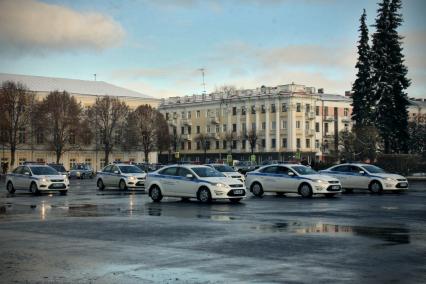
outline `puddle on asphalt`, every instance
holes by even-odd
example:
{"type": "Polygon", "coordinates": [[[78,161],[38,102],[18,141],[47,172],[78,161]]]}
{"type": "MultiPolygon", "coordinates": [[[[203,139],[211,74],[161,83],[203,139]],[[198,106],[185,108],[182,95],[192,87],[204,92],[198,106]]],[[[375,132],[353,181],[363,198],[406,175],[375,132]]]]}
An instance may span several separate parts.
{"type": "Polygon", "coordinates": [[[271,224],[263,224],[249,227],[257,231],[269,233],[284,232],[307,235],[308,234],[319,234],[338,235],[359,236],[377,239],[387,242],[390,244],[406,244],[410,243],[410,232],[408,228],[385,227],[354,226],[317,223],[315,224],[308,224],[294,221],[296,222],[283,222],[271,224]]]}

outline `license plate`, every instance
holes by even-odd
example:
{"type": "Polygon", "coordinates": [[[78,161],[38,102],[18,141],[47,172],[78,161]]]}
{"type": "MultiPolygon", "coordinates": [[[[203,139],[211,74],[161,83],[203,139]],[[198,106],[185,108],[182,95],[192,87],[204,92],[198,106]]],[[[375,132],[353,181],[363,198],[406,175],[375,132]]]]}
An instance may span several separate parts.
{"type": "Polygon", "coordinates": [[[332,189],[335,190],[339,190],[340,188],[340,186],[336,185],[332,186],[332,189]]]}
{"type": "Polygon", "coordinates": [[[234,192],[233,190],[234,194],[239,195],[239,194],[243,194],[243,190],[234,190],[234,192]]]}
{"type": "Polygon", "coordinates": [[[405,187],[409,185],[405,182],[401,182],[403,183],[400,183],[400,186],[405,187]]]}
{"type": "Polygon", "coordinates": [[[61,188],[64,186],[61,184],[52,184],[52,188],[61,188]]]}

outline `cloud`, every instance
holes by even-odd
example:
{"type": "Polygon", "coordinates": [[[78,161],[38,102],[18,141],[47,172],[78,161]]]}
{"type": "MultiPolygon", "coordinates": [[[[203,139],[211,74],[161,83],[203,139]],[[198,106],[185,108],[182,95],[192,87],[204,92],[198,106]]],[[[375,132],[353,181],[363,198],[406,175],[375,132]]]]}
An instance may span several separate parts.
{"type": "Polygon", "coordinates": [[[0,3],[0,50],[4,52],[27,52],[44,53],[48,51],[64,51],[91,50],[100,51],[118,45],[122,40],[125,34],[123,28],[109,16],[95,12],[80,12],[63,6],[45,3],[34,0],[2,0],[0,3]]]}

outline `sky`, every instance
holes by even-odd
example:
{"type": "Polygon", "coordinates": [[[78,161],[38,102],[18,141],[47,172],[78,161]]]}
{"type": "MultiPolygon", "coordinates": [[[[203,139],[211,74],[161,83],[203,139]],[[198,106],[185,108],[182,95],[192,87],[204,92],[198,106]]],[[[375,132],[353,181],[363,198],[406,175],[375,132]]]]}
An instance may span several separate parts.
{"type": "MultiPolygon", "coordinates": [[[[224,85],[230,85],[244,89],[293,83],[322,88],[328,93],[342,94],[350,89],[355,78],[359,21],[363,9],[366,9],[370,34],[374,32],[373,26],[378,2],[374,0],[147,0],[72,0],[0,0],[0,73],[7,73],[94,80],[94,73],[98,79],[159,98],[203,93],[201,68],[205,69],[206,92],[212,92],[224,85]]],[[[411,85],[407,91],[409,96],[426,98],[426,0],[402,0],[404,22],[399,31],[403,38],[403,47],[411,85]]]]}

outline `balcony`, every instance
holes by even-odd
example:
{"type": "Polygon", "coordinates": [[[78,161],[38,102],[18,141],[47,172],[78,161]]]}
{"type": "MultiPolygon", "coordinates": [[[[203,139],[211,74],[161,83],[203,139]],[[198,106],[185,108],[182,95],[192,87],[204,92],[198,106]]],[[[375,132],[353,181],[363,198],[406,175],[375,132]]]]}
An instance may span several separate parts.
{"type": "Polygon", "coordinates": [[[192,137],[191,138],[191,134],[182,134],[182,139],[185,140],[189,140],[190,141],[192,137]]]}
{"type": "Polygon", "coordinates": [[[325,133],[324,136],[326,138],[334,138],[335,136],[334,132],[327,132],[329,133],[325,133]]]}
{"type": "Polygon", "coordinates": [[[347,116],[343,117],[342,117],[341,121],[344,123],[350,123],[351,122],[351,118],[347,116]]]}
{"type": "Polygon", "coordinates": [[[221,140],[221,137],[219,133],[213,133],[212,136],[213,139],[217,140],[221,140]]]}
{"type": "Polygon", "coordinates": [[[311,120],[316,118],[314,117],[316,116],[314,112],[307,112],[305,113],[306,117],[307,118],[311,120]]]}
{"type": "Polygon", "coordinates": [[[214,115],[210,115],[209,117],[212,124],[220,124],[220,120],[218,116],[214,115]]]}
{"type": "Polygon", "coordinates": [[[306,129],[305,131],[305,135],[308,136],[314,136],[315,134],[315,130],[313,129],[306,129]]]}
{"type": "Polygon", "coordinates": [[[186,118],[182,118],[181,121],[182,124],[185,125],[191,126],[192,124],[192,123],[191,119],[186,118]]]}
{"type": "Polygon", "coordinates": [[[327,121],[334,121],[334,116],[325,116],[324,120],[327,121]]]}

